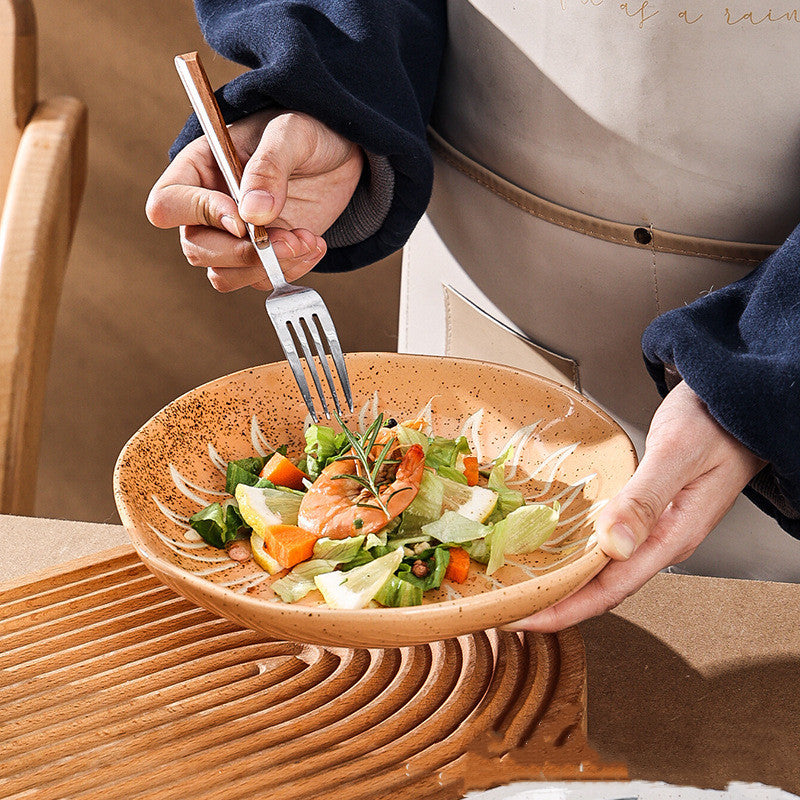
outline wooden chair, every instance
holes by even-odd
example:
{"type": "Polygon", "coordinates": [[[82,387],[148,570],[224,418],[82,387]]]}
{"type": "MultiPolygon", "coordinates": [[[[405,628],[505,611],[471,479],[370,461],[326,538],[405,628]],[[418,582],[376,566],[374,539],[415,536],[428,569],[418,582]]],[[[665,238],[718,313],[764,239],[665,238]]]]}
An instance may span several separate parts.
{"type": "Polygon", "coordinates": [[[45,387],[54,327],[68,254],[86,175],[86,108],[78,99],[63,97],[39,101],[37,95],[35,18],[30,0],[0,0],[0,221],[0,513],[31,515],[33,509],[45,387]]]}

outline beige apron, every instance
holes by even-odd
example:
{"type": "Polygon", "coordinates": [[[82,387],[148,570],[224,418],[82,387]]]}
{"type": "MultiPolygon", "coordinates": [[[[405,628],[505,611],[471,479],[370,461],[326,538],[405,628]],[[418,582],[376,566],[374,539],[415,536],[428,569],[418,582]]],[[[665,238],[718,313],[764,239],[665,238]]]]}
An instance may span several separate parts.
{"type": "MultiPolygon", "coordinates": [[[[621,3],[617,0],[451,0],[448,5],[449,39],[431,131],[436,170],[432,203],[404,252],[399,346],[402,351],[451,354],[508,362],[575,386],[610,412],[626,429],[639,450],[659,397],[643,365],[639,338],[654,316],[746,275],[800,222],[800,7],[770,8],[766,3],[721,7],[713,0],[656,0],[621,3]]],[[[743,498],[684,567],[707,574],[800,581],[800,545],[743,498]]]]}

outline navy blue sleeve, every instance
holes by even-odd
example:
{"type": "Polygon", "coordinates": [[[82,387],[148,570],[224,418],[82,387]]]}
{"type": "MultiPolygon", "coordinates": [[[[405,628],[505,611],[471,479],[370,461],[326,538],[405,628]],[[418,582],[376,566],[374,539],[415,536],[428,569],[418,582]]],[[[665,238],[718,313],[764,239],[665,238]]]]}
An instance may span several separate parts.
{"type": "MultiPolygon", "coordinates": [[[[402,247],[428,204],[434,171],[426,139],[426,126],[431,111],[446,34],[445,10],[443,0],[194,0],[198,19],[207,42],[220,54],[251,69],[216,92],[222,112],[228,124],[264,108],[281,107],[310,114],[373,155],[386,158],[394,173],[393,197],[380,228],[363,241],[330,250],[317,269],[335,271],[353,269],[379,260],[402,247]]],[[[171,156],[202,132],[193,116],[172,147],[171,156]]]]}
{"type": "Polygon", "coordinates": [[[761,265],[738,282],[712,292],[690,304],[671,311],[656,319],[643,334],[643,348],[647,366],[662,395],[668,392],[666,371],[673,367],[703,401],[719,424],[756,454],[770,463],[745,490],[745,494],[792,535],[800,538],[800,227],[796,228],[782,246],[761,265]]]}

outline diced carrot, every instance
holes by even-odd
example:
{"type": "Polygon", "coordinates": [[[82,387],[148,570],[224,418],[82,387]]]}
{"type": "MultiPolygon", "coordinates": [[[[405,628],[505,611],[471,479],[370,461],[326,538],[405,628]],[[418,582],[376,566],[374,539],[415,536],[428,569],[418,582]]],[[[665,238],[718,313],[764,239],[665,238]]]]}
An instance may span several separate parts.
{"type": "Polygon", "coordinates": [[[294,489],[303,489],[303,480],[307,476],[287,458],[279,453],[275,453],[267,462],[260,473],[260,477],[270,480],[273,484],[294,489]]]}
{"type": "Polygon", "coordinates": [[[470,559],[469,555],[465,549],[458,547],[453,547],[449,549],[449,560],[444,577],[456,583],[462,583],[466,580],[469,571],[470,559]]]}
{"type": "Polygon", "coordinates": [[[283,568],[290,568],[303,561],[312,558],[314,544],[319,537],[315,534],[293,525],[278,524],[266,528],[263,536],[265,549],[283,568]]]}
{"type": "Polygon", "coordinates": [[[478,459],[474,456],[465,456],[463,459],[463,467],[465,476],[467,479],[467,484],[470,486],[474,486],[478,484],[479,474],[478,459]]]}

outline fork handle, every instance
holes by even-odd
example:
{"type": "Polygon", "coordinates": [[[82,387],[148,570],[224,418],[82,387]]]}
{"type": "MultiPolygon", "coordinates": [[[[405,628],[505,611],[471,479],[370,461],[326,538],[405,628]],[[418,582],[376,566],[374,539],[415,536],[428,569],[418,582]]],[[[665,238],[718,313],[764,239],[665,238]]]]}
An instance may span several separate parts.
{"type": "MultiPolygon", "coordinates": [[[[222,173],[231,194],[238,206],[241,200],[240,186],[243,169],[198,53],[191,52],[174,57],[176,69],[206,137],[213,155],[222,173]]],[[[250,237],[274,290],[289,287],[272,248],[266,227],[246,223],[250,237]]]]}

